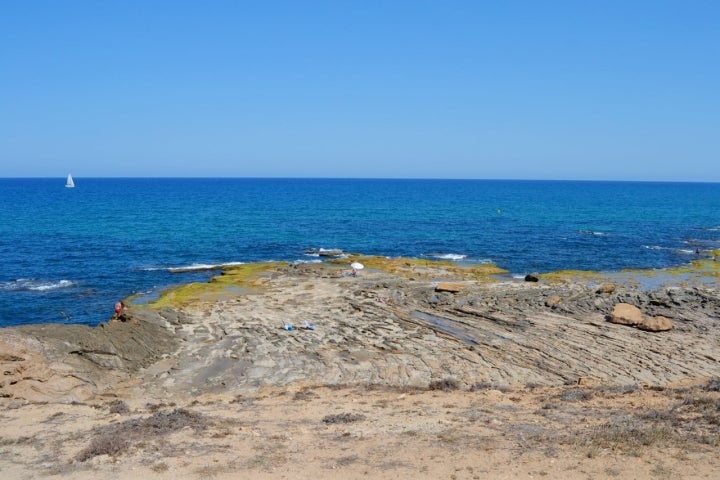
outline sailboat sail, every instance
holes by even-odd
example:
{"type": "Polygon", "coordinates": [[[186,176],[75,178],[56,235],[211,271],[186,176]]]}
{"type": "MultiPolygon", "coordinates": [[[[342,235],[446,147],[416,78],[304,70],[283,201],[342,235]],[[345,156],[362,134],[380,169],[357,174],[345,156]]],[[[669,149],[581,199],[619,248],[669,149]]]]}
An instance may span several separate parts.
{"type": "Polygon", "coordinates": [[[71,174],[68,174],[67,178],[66,185],[67,188],[71,188],[75,187],[75,185],[71,174]]]}

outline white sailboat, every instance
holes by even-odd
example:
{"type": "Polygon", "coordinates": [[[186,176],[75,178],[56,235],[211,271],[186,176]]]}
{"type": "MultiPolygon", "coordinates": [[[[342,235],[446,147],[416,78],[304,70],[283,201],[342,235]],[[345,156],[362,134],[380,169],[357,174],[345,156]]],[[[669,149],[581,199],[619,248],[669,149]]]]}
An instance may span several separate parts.
{"type": "Polygon", "coordinates": [[[75,186],[73,179],[71,174],[68,174],[66,184],[66,188],[74,188],[75,186]]]}

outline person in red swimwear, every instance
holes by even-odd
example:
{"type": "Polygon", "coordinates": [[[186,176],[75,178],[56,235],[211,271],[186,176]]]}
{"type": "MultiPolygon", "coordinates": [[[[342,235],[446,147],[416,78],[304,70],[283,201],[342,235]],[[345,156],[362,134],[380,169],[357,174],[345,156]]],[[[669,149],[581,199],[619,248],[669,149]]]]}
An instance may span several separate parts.
{"type": "Polygon", "coordinates": [[[122,313],[123,307],[122,302],[117,302],[115,305],[115,313],[114,318],[119,318],[122,313]]]}

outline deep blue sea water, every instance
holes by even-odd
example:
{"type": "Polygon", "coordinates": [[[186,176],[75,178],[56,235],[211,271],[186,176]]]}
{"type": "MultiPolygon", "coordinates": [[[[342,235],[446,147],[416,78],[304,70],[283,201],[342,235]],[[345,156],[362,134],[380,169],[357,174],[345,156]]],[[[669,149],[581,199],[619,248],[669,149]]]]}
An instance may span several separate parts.
{"type": "Polygon", "coordinates": [[[0,326],[49,322],[95,324],[108,319],[117,300],[136,293],[156,292],[169,285],[207,279],[218,272],[194,270],[196,266],[271,260],[302,261],[318,260],[305,252],[321,248],[390,256],[457,258],[461,262],[492,262],[516,275],[562,269],[615,270],[625,268],[658,268],[682,264],[694,258],[694,250],[720,249],[720,184],[542,181],[280,179],[75,179],[76,189],[66,189],[64,179],[0,179],[0,326]]]}

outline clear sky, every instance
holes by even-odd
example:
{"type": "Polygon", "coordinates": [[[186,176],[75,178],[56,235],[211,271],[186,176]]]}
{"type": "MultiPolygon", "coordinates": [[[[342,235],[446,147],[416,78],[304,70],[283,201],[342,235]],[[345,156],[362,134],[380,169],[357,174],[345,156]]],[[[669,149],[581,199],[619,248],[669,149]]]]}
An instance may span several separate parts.
{"type": "Polygon", "coordinates": [[[391,1],[212,1],[146,0],[138,1],[8,0],[0,3],[0,177],[124,176],[482,178],[720,181],[720,2],[687,0],[555,1],[391,1]]]}

